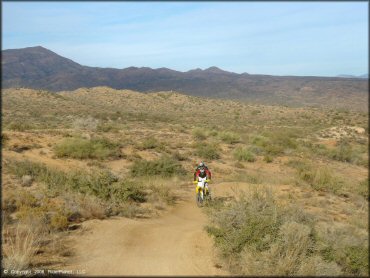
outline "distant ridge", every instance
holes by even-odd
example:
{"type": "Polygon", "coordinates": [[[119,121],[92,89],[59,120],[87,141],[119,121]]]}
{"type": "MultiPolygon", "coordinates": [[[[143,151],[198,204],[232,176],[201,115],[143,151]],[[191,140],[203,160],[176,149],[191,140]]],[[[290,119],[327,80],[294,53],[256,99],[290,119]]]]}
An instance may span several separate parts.
{"type": "Polygon", "coordinates": [[[2,88],[19,87],[26,87],[36,89],[43,89],[51,91],[62,91],[73,90],[83,87],[107,86],[116,89],[129,89],[142,92],[169,91],[176,91],[195,96],[223,98],[238,99],[273,104],[279,104],[300,105],[304,103],[308,105],[320,105],[320,99],[325,98],[335,99],[337,97],[345,99],[355,97],[367,98],[368,90],[368,82],[367,78],[320,77],[284,76],[258,75],[245,73],[240,74],[226,71],[216,67],[212,67],[205,69],[196,69],[182,72],[166,68],[153,69],[148,67],[130,67],[122,69],[91,67],[81,65],[69,59],[63,57],[41,46],[18,49],[2,50],[2,88]]]}
{"type": "Polygon", "coordinates": [[[357,76],[353,75],[341,74],[342,75],[337,75],[337,77],[346,78],[363,78],[368,79],[369,77],[369,75],[367,74],[365,74],[357,76]]]}

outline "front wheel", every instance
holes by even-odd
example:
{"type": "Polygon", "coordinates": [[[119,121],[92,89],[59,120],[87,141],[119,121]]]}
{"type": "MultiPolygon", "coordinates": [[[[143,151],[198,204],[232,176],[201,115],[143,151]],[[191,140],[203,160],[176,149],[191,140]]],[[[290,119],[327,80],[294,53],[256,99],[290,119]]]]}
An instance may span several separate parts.
{"type": "Polygon", "coordinates": [[[198,207],[201,207],[203,203],[203,199],[202,198],[200,190],[196,195],[196,202],[198,207]]]}

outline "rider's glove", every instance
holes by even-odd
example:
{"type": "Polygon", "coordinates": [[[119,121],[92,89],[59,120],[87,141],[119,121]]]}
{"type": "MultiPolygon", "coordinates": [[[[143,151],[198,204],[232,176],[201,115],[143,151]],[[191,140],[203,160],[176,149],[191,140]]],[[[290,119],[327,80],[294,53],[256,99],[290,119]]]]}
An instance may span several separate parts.
{"type": "Polygon", "coordinates": [[[195,184],[199,183],[197,181],[193,181],[194,185],[195,184]]]}

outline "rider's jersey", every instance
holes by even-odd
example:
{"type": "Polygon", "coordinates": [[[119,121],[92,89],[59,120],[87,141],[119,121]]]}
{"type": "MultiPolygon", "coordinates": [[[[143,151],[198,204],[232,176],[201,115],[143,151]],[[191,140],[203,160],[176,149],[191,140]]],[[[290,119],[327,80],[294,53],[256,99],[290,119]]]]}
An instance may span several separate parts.
{"type": "MultiPolygon", "coordinates": [[[[206,165],[204,165],[205,173],[207,170],[208,174],[208,177],[210,180],[212,175],[211,172],[206,165]]],[[[194,176],[194,180],[196,180],[196,175],[198,171],[200,172],[199,166],[197,166],[195,170],[194,176]]]]}
{"type": "Polygon", "coordinates": [[[206,176],[209,180],[211,178],[211,174],[209,170],[208,169],[204,169],[206,170],[202,173],[199,169],[195,172],[194,176],[194,180],[196,180],[197,177],[205,178],[206,176]]]}

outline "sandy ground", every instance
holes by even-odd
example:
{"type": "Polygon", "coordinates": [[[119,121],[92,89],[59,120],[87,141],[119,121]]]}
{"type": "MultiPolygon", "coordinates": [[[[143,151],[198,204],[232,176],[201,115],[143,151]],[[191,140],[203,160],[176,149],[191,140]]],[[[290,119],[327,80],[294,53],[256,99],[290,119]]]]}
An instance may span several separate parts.
{"type": "MultiPolygon", "coordinates": [[[[141,219],[113,218],[106,220],[93,220],[85,222],[81,231],[74,236],[74,247],[76,254],[70,268],[76,270],[86,270],[86,275],[172,275],[196,275],[225,275],[229,274],[217,265],[212,240],[207,234],[204,229],[207,219],[201,208],[196,207],[193,188],[189,186],[185,198],[159,218],[141,219]]],[[[219,189],[220,193],[224,191],[219,189]]]]}

